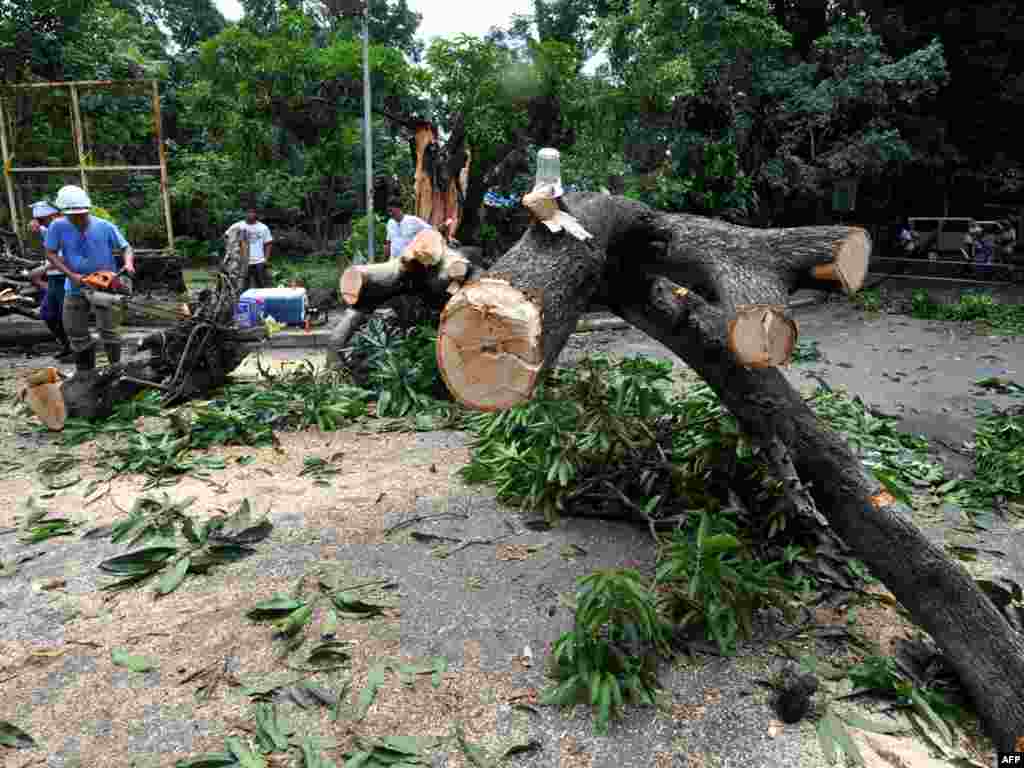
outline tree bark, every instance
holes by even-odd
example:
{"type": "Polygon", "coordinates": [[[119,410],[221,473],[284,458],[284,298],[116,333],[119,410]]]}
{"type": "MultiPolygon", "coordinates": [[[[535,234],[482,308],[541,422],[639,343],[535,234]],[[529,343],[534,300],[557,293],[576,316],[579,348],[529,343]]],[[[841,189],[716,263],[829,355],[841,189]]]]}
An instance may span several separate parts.
{"type": "Polygon", "coordinates": [[[607,299],[613,311],[675,352],[711,386],[748,435],[762,443],[776,438],[788,449],[800,478],[808,483],[817,507],[857,558],[863,561],[938,644],[968,691],[989,734],[1001,750],[1010,751],[1024,729],[1024,638],[1017,634],[966,571],[929,540],[899,511],[892,496],[869,475],[842,439],[823,426],[778,370],[751,370],[736,363],[726,347],[727,314],[692,292],[680,296],[676,285],[663,278],[638,275],[627,287],[618,282],[607,299]]]}
{"type": "Polygon", "coordinates": [[[854,227],[810,227],[787,230],[757,230],[697,216],[661,214],[626,198],[591,194],[568,194],[563,204],[594,237],[586,242],[537,224],[483,275],[454,296],[443,312],[438,337],[438,365],[455,399],[470,407],[485,410],[503,409],[529,399],[542,371],[553,365],[604,276],[620,274],[624,278],[639,271],[667,275],[726,307],[733,315],[729,333],[730,349],[744,364],[762,367],[783,364],[790,358],[797,336],[796,324],[786,316],[786,299],[799,285],[814,282],[855,291],[863,281],[871,243],[864,230],[854,227]]]}
{"type": "Polygon", "coordinates": [[[414,185],[416,206],[415,214],[429,223],[437,229],[441,229],[450,218],[454,225],[444,233],[450,237],[460,225],[465,205],[471,155],[465,141],[465,132],[459,119],[456,123],[449,139],[442,148],[439,142],[433,125],[424,121],[416,126],[413,141],[415,146],[416,162],[414,185]]]}
{"type": "Polygon", "coordinates": [[[764,449],[795,503],[811,513],[815,507],[849,547],[893,593],[920,626],[930,633],[955,669],[998,748],[1009,752],[1024,731],[1024,641],[964,570],[920,532],[899,510],[892,495],[869,474],[841,438],[823,426],[778,370],[743,364],[730,343],[730,324],[747,305],[784,305],[786,296],[804,284],[849,291],[859,288],[870,251],[870,240],[862,228],[815,227],[786,230],[753,230],[697,217],[656,213],[632,201],[609,196],[567,195],[568,209],[594,237],[585,244],[564,233],[556,236],[536,225],[483,278],[492,281],[486,290],[482,280],[466,285],[446,308],[438,342],[439,363],[448,383],[464,382],[463,392],[452,391],[460,401],[493,409],[525,401],[533,387],[520,387],[513,398],[504,387],[511,378],[479,363],[509,337],[532,340],[528,355],[513,364],[531,368],[529,382],[556,360],[572,327],[569,319],[593,298],[671,349],[709,383],[749,436],[764,449]],[[535,337],[524,336],[522,318],[531,318],[535,337]],[[502,293],[490,306],[480,298],[502,293]],[[478,308],[472,322],[465,320],[474,305],[478,308]],[[461,364],[457,379],[448,369],[461,364]],[[600,287],[589,282],[600,272],[600,287]]]}
{"type": "MultiPolygon", "coordinates": [[[[462,404],[479,410],[501,410],[530,398],[542,371],[554,364],[598,287],[606,266],[607,249],[619,236],[634,234],[626,225],[635,229],[654,222],[654,213],[641,204],[625,201],[611,210],[612,217],[589,216],[591,240],[582,241],[563,233],[553,233],[540,224],[532,227],[517,244],[480,277],[455,294],[444,309],[438,331],[438,366],[452,395],[462,404]]],[[[607,209],[603,200],[585,196],[572,198],[584,214],[607,209]]]]}

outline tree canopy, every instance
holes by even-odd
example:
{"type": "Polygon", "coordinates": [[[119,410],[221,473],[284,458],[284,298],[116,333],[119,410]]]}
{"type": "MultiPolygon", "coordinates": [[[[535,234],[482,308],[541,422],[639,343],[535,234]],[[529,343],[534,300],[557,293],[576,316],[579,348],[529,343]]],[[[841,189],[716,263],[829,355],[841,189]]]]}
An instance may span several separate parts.
{"type": "MultiPolygon", "coordinates": [[[[481,222],[475,213],[489,190],[505,194],[525,191],[536,149],[549,144],[562,150],[565,182],[593,189],[604,186],[656,205],[762,224],[823,223],[835,217],[830,204],[834,185],[850,178],[862,184],[854,217],[870,227],[912,213],[937,215],[945,205],[964,213],[982,197],[1020,201],[1024,194],[1015,126],[1024,108],[1024,57],[1013,43],[1024,30],[1024,14],[1015,3],[929,7],[907,4],[770,0],[534,0],[532,10],[482,38],[456,34],[425,44],[416,36],[420,18],[404,0],[379,0],[369,5],[376,179],[411,188],[413,170],[408,129],[416,119],[429,118],[446,138],[471,148],[473,160],[461,237],[473,242],[481,222]]],[[[0,6],[3,81],[160,77],[178,235],[198,240],[214,238],[249,201],[273,210],[279,223],[303,232],[320,248],[344,235],[363,210],[361,22],[332,14],[329,4],[299,0],[244,0],[242,20],[226,22],[211,0],[28,0],[0,6]]]]}

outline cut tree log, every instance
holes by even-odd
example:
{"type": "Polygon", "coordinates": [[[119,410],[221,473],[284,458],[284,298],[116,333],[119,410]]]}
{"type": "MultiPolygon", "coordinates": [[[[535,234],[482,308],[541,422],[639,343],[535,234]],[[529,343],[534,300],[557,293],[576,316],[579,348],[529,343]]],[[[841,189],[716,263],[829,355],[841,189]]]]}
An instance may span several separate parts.
{"type": "Polygon", "coordinates": [[[862,228],[838,226],[759,230],[695,216],[661,214],[621,197],[599,194],[566,194],[563,205],[594,238],[585,242],[537,223],[481,277],[486,283],[468,283],[445,307],[438,333],[438,366],[455,399],[469,407],[482,410],[504,409],[529,399],[543,371],[553,365],[602,278],[608,274],[646,272],[670,276],[691,289],[720,301],[734,314],[729,332],[730,349],[745,366],[766,367],[788,363],[798,336],[797,324],[786,315],[786,299],[822,265],[840,264],[848,286],[860,285],[870,252],[870,240],[862,228]],[[607,263],[608,249],[625,255],[607,263]]]}
{"type": "MultiPolygon", "coordinates": [[[[445,379],[467,382],[470,397],[455,396],[488,410],[526,400],[534,390],[521,386],[517,400],[502,385],[514,378],[480,362],[488,354],[480,341],[516,328],[514,318],[539,316],[540,342],[528,342],[530,357],[505,366],[522,368],[541,358],[550,366],[564,345],[566,317],[592,297],[672,350],[711,386],[751,439],[769,451],[769,461],[781,475],[795,503],[812,503],[857,557],[863,561],[938,644],[958,674],[997,748],[1010,752],[1024,730],[1024,638],[1014,630],[967,572],[914,526],[892,496],[864,467],[841,437],[824,427],[777,369],[746,366],[730,348],[730,325],[742,305],[779,305],[822,264],[869,257],[870,241],[862,229],[847,227],[818,227],[758,232],[696,217],[655,213],[634,202],[610,196],[567,196],[568,209],[594,237],[586,254],[570,236],[555,237],[536,226],[483,278],[504,280],[510,291],[487,306],[499,316],[498,332],[487,312],[478,310],[470,323],[447,309],[446,339],[439,338],[439,362],[471,367],[445,379]],[[579,275],[594,276],[594,263],[601,265],[604,277],[598,292],[579,275]],[[549,307],[557,312],[555,298],[571,308],[552,320],[544,316],[549,307]],[[489,394],[479,382],[481,372],[497,383],[489,394]],[[442,343],[460,352],[459,356],[442,353],[442,343]],[[668,271],[684,286],[658,275],[668,271]]],[[[857,284],[857,269],[843,265],[847,288],[857,284]]],[[[539,375],[531,369],[528,380],[536,382],[539,375]]],[[[460,304],[468,308],[473,303],[468,296],[460,304]]]]}
{"type": "Polygon", "coordinates": [[[447,301],[452,293],[466,281],[474,278],[479,271],[472,260],[477,248],[449,248],[436,230],[420,232],[401,256],[382,263],[349,267],[343,274],[339,283],[339,290],[346,307],[331,333],[327,351],[327,362],[330,367],[340,367],[343,363],[342,353],[355,333],[369,320],[375,310],[398,296],[413,295],[423,298],[428,305],[439,310],[447,301]]]}

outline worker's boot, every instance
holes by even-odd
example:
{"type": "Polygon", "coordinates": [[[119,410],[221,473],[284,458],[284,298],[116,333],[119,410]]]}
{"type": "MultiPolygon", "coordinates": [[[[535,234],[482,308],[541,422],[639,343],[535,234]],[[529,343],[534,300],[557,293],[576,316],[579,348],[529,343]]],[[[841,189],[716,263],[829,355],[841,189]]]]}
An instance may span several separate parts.
{"type": "Polygon", "coordinates": [[[90,347],[75,354],[76,373],[84,373],[95,369],[96,354],[95,345],[90,347]]]}
{"type": "Polygon", "coordinates": [[[121,355],[122,347],[120,343],[106,343],[104,346],[109,365],[113,365],[119,363],[121,359],[121,355]]]}

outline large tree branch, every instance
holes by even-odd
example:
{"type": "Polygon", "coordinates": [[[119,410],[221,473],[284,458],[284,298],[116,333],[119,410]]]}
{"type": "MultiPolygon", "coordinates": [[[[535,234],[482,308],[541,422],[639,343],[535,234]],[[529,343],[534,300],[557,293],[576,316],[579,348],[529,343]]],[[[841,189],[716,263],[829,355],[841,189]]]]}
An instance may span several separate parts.
{"type": "Polygon", "coordinates": [[[720,308],[726,320],[728,348],[747,367],[770,367],[789,361],[797,338],[797,324],[786,315],[786,299],[800,280],[823,276],[822,271],[843,271],[849,288],[860,283],[871,247],[865,231],[852,227],[814,227],[791,230],[755,230],[701,217],[662,214],[627,198],[592,194],[567,194],[561,204],[595,237],[585,243],[565,233],[553,233],[538,223],[482,277],[487,281],[468,286],[451,300],[441,319],[438,354],[442,372],[455,398],[477,409],[504,408],[529,399],[542,369],[552,366],[602,277],[628,279],[638,271],[669,275],[720,308]]]}
{"type": "Polygon", "coordinates": [[[674,351],[709,384],[747,433],[764,445],[777,438],[788,449],[801,478],[812,481],[812,494],[818,508],[851,550],[879,577],[924,629],[936,640],[972,697],[978,711],[999,748],[1009,751],[1024,730],[1024,700],[1019,696],[1024,677],[1024,638],[1017,634],[963,568],[932,543],[897,509],[894,498],[866,471],[842,438],[823,426],[778,370],[753,370],[738,364],[728,350],[726,313],[664,278],[638,275],[627,285],[619,282],[602,297],[613,311],[674,351]]]}

